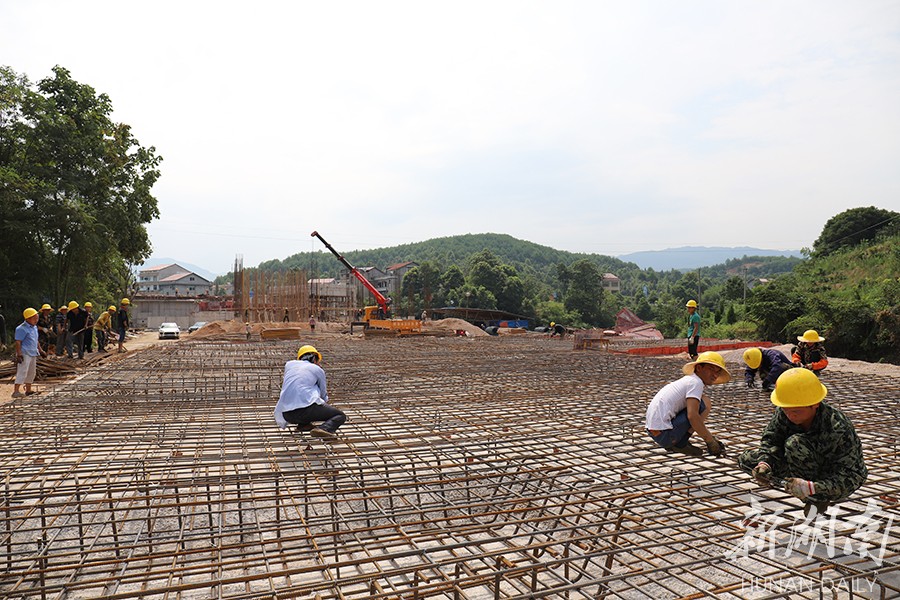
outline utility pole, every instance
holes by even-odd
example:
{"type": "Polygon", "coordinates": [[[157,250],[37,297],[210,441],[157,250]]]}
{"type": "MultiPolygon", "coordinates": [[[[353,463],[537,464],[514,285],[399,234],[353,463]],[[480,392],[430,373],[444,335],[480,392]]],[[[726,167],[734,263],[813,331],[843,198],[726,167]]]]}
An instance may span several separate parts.
{"type": "Polygon", "coordinates": [[[743,305],[742,318],[746,318],[746,293],[747,289],[746,272],[747,274],[746,264],[742,265],[743,279],[743,305]]]}
{"type": "Polygon", "coordinates": [[[697,272],[698,277],[697,294],[697,300],[698,304],[700,303],[701,291],[701,284],[700,279],[701,269],[699,266],[697,272]]]}

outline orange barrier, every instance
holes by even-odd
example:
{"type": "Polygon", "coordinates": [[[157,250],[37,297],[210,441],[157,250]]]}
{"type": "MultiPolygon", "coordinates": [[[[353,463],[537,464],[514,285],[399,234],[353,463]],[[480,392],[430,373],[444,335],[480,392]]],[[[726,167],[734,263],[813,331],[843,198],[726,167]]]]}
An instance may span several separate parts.
{"type": "MultiPolygon", "coordinates": [[[[772,342],[721,342],[718,340],[704,340],[702,337],[700,343],[700,351],[712,351],[729,350],[752,347],[768,348],[774,345],[772,342]]],[[[614,351],[631,355],[648,356],[658,356],[673,355],[685,353],[687,349],[686,346],[662,346],[633,348],[625,350],[612,350],[614,351]]]]}

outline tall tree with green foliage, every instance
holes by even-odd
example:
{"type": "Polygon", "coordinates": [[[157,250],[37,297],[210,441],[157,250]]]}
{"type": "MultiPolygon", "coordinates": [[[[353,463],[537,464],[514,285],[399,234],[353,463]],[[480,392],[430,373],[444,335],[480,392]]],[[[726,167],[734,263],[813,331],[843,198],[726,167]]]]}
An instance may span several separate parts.
{"type": "Polygon", "coordinates": [[[564,298],[564,304],[566,309],[579,315],[583,323],[592,326],[601,325],[601,320],[604,296],[604,291],[602,285],[602,273],[598,267],[590,261],[584,259],[576,262],[569,268],[570,276],[570,282],[564,298]]]}
{"type": "Polygon", "coordinates": [[[120,266],[140,262],[150,254],[150,242],[144,225],[160,215],[151,189],[159,177],[160,158],[153,147],[142,147],[128,125],[112,121],[113,106],[108,96],[74,80],[66,69],[56,66],[52,75],[32,86],[26,78],[5,67],[0,70],[0,202],[12,217],[2,235],[3,254],[10,256],[27,248],[27,268],[39,276],[27,275],[0,260],[0,277],[16,292],[15,303],[36,302],[35,298],[49,298],[55,303],[101,288],[112,298],[122,292],[120,266]]]}
{"type": "Polygon", "coordinates": [[[814,256],[824,257],[842,248],[854,247],[865,241],[874,239],[883,233],[894,234],[900,232],[900,213],[870,206],[849,209],[834,216],[827,221],[821,233],[813,245],[814,256]]]}

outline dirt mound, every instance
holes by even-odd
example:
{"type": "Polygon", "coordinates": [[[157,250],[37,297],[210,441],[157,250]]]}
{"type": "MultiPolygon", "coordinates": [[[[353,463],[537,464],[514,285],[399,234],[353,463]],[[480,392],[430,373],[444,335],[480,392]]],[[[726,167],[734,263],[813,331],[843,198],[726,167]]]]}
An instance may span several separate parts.
{"type": "Polygon", "coordinates": [[[456,318],[447,318],[439,320],[423,322],[423,329],[431,332],[442,331],[446,331],[449,333],[454,333],[459,330],[466,331],[469,336],[477,337],[489,335],[478,327],[464,320],[456,318]]]}

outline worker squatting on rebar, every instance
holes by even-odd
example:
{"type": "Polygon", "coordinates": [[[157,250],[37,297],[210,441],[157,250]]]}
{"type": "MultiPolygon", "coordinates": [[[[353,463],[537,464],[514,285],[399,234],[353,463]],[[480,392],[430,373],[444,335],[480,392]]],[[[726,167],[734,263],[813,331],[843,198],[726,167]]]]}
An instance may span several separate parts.
{"type": "Polygon", "coordinates": [[[322,356],[312,345],[304,345],[298,351],[297,360],[288,361],[285,366],[284,377],[281,392],[274,413],[276,424],[283,429],[290,423],[298,426],[298,430],[309,430],[311,436],[332,440],[336,439],[336,431],[346,420],[346,415],[338,409],[328,404],[327,384],[325,372],[319,364],[322,356]],[[322,421],[321,425],[313,428],[312,423],[322,421]]]}
{"type": "Polygon", "coordinates": [[[825,338],[820,336],[816,330],[806,330],[803,335],[797,337],[798,345],[792,349],[792,360],[794,365],[798,367],[802,367],[810,370],[818,375],[823,370],[828,366],[828,360],[825,351],[824,344],[825,338]]]}
{"type": "Polygon", "coordinates": [[[668,452],[678,452],[693,456],[701,456],[703,450],[690,444],[689,439],[694,432],[704,439],[708,451],[711,455],[718,456],[725,454],[725,444],[715,438],[705,425],[711,409],[711,402],[708,396],[703,393],[706,385],[727,383],[731,378],[721,355],[715,352],[704,352],[693,361],[683,366],[684,377],[668,384],[658,391],[648,406],[646,414],[646,427],[649,435],[657,444],[668,452]]]}
{"type": "Polygon", "coordinates": [[[777,410],[762,434],[759,449],[744,451],[738,458],[739,468],[749,473],[763,486],[783,486],[786,491],[804,502],[804,511],[808,516],[814,506],[818,513],[824,512],[829,505],[847,498],[865,482],[868,472],[863,460],[862,447],[852,422],[838,409],[823,402],[828,390],[811,370],[799,368],[785,371],[778,379],[770,398],[777,410]]]}
{"type": "Polygon", "coordinates": [[[794,367],[791,361],[782,353],[777,350],[769,348],[764,349],[753,347],[745,350],[742,357],[747,367],[745,371],[745,381],[748,388],[754,388],[756,375],[760,378],[763,392],[769,392],[773,389],[778,378],[783,372],[794,367]]]}

